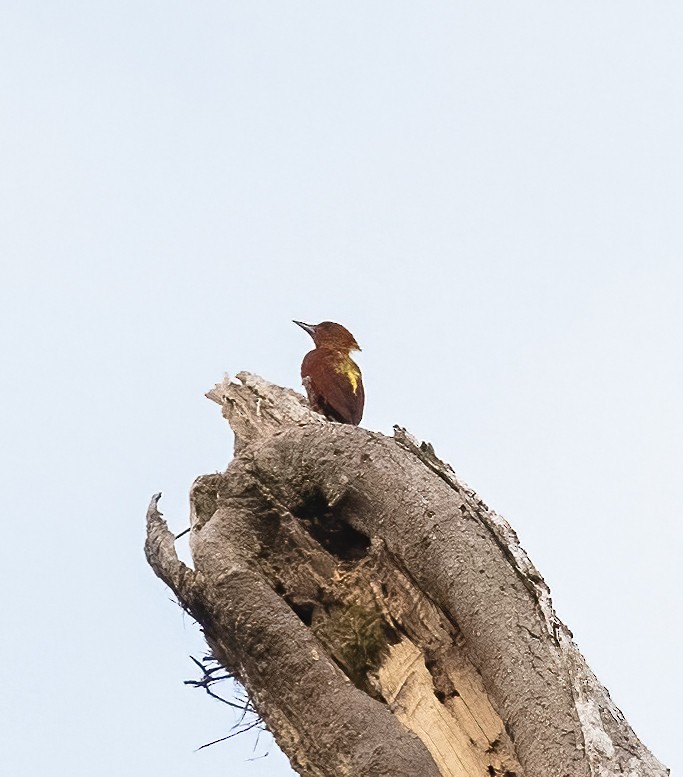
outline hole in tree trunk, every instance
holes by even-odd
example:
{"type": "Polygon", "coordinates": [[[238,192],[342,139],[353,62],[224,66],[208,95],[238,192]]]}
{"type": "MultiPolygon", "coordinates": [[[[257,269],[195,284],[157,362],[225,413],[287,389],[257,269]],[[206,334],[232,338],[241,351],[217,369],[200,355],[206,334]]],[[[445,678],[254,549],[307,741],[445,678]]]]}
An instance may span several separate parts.
{"type": "Polygon", "coordinates": [[[312,623],[314,608],[313,604],[293,603],[289,602],[292,609],[305,625],[310,627],[312,623]]]}
{"type": "Polygon", "coordinates": [[[331,508],[323,496],[319,493],[315,493],[308,496],[293,512],[308,532],[324,549],[337,558],[343,561],[358,561],[366,555],[370,546],[370,539],[362,533],[356,530],[341,518],[339,505],[336,510],[331,508]]]}

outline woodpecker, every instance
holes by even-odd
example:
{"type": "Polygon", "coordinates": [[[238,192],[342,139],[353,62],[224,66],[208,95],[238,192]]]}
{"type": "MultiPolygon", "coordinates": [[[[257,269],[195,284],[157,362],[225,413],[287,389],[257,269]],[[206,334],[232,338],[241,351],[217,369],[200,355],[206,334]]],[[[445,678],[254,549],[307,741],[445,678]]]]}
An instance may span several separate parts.
{"type": "Polygon", "coordinates": [[[352,334],[342,325],[327,321],[314,325],[293,321],[310,334],[315,344],[315,349],[306,354],[301,365],[302,382],[306,390],[311,408],[324,415],[329,419],[347,424],[358,425],[362,418],[364,403],[364,393],[361,372],[357,365],[350,357],[350,352],[361,350],[352,334]]]}

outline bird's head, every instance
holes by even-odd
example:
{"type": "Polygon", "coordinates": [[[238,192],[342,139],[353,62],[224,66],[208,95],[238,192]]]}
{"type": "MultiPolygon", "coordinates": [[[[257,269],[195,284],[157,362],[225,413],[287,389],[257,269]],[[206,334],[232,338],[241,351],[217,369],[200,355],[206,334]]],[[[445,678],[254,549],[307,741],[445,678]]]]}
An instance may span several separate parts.
{"type": "Polygon", "coordinates": [[[315,325],[305,323],[298,321],[293,322],[310,334],[316,346],[322,348],[328,348],[342,352],[347,353],[361,350],[354,337],[344,326],[330,321],[325,321],[315,325]]]}

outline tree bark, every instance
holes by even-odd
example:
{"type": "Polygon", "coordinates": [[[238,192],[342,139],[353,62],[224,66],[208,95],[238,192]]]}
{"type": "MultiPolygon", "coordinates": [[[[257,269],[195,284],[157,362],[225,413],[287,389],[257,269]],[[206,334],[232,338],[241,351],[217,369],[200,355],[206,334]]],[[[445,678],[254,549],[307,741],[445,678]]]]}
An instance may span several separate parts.
{"type": "Polygon", "coordinates": [[[225,473],[198,478],[191,491],[191,546],[194,570],[180,562],[154,496],[148,512],[146,552],[149,563],[201,625],[214,656],[243,683],[258,712],[299,774],[324,777],[389,775],[474,777],[662,777],[669,773],[641,743],[583,659],[566,628],[554,613],[548,588],[522,548],[509,524],[485,505],[431,450],[397,427],[393,438],[352,426],[330,423],[308,408],[302,396],[242,372],[238,382],[225,381],[206,395],[220,405],[235,434],[235,456],[225,473]]]}

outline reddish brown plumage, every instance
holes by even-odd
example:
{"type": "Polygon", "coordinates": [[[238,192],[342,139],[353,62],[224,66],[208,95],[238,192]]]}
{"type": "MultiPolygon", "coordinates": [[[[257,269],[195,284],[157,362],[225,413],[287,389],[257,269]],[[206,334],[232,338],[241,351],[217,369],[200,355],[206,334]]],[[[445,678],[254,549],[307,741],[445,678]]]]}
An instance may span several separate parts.
{"type": "Polygon", "coordinates": [[[362,417],[364,402],[364,391],[360,369],[350,357],[351,351],[360,349],[353,335],[344,327],[333,322],[325,322],[315,325],[294,321],[312,336],[316,347],[305,356],[301,368],[301,376],[312,408],[330,419],[344,423],[358,425],[362,417]]]}

